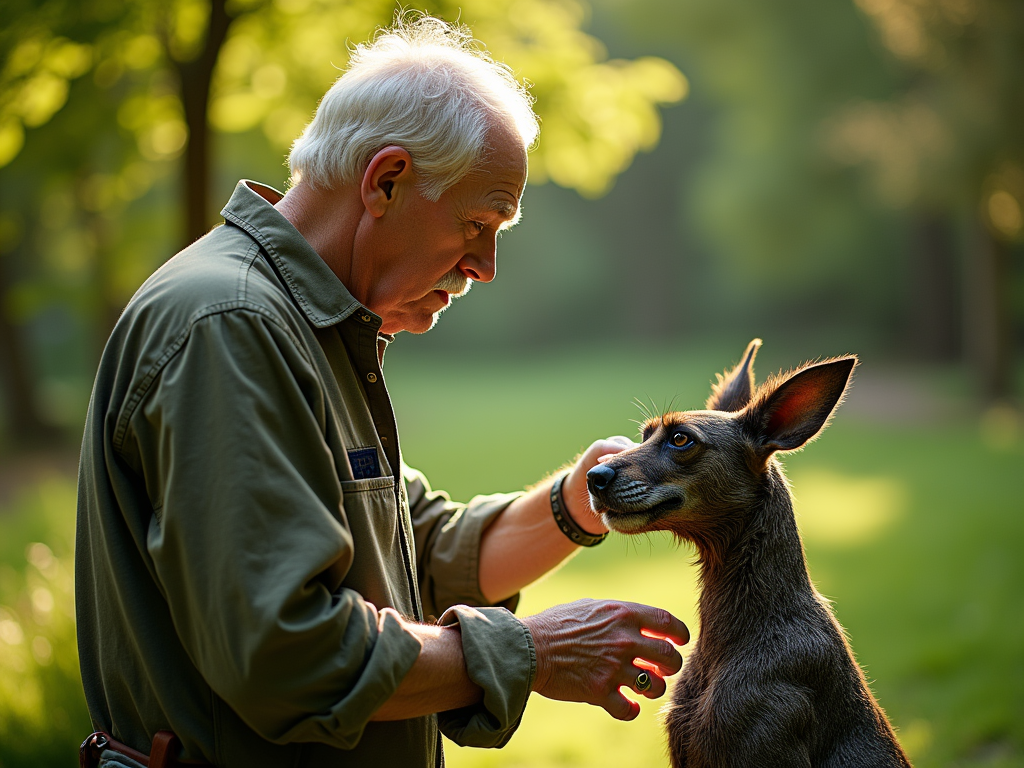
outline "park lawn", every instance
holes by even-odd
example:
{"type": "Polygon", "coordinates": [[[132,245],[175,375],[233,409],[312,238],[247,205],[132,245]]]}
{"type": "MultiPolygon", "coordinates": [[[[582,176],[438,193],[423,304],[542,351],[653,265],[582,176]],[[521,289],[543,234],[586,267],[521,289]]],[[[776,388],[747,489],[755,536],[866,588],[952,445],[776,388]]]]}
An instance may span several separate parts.
{"type": "MultiPolygon", "coordinates": [[[[966,419],[923,426],[879,422],[860,416],[862,409],[843,411],[820,441],[785,461],[795,492],[813,579],[834,605],[874,688],[918,766],[1018,766],[1024,764],[1024,447],[1020,441],[999,448],[984,442],[975,423],[966,419]]],[[[404,352],[405,341],[388,354],[387,375],[401,426],[405,458],[457,498],[520,487],[543,476],[600,435],[634,434],[640,413],[631,398],[651,399],[657,411],[674,399],[677,408],[700,407],[713,371],[734,360],[741,350],[689,349],[661,355],[637,349],[620,356],[613,368],[599,352],[567,358],[518,358],[515,364],[423,361],[404,352]]],[[[0,627],[0,765],[62,765],[87,727],[77,686],[69,601],[75,479],[56,476],[24,491],[0,512],[0,622],[19,621],[20,644],[10,623],[0,627]],[[10,736],[28,732],[35,755],[17,749],[10,736]]],[[[484,766],[667,766],[655,702],[644,701],[639,720],[617,723],[596,708],[533,697],[518,733],[502,751],[448,748],[448,763],[456,768],[484,766]]],[[[659,536],[632,538],[615,535],[523,593],[521,614],[582,597],[627,599],[664,606],[688,623],[696,636],[696,574],[691,551],[659,536]]],[[[768,357],[761,371],[775,370],[787,361],[768,357]]]]}

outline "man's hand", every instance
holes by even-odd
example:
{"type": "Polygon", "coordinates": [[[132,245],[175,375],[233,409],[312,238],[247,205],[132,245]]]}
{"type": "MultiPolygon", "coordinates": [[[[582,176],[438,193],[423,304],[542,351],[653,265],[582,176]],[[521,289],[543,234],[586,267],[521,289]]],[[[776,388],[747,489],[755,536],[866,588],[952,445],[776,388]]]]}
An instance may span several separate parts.
{"type": "Polygon", "coordinates": [[[602,457],[615,454],[637,444],[625,436],[615,436],[606,439],[595,441],[580,457],[566,479],[563,489],[563,496],[569,512],[575,522],[588,533],[599,534],[608,530],[598,512],[591,507],[587,485],[587,472],[599,464],[602,457]]]}
{"type": "Polygon", "coordinates": [[[664,677],[676,674],[682,668],[682,657],[675,647],[689,642],[689,632],[685,624],[664,610],[634,603],[585,599],[569,604],[556,606],[524,620],[533,635],[537,658],[537,675],[533,689],[547,698],[587,703],[603,707],[613,718],[632,721],[640,712],[639,704],[625,697],[618,689],[623,686],[633,688],[638,674],[647,671],[652,680],[651,688],[641,694],[652,699],[663,696],[667,688],[664,677]]]}

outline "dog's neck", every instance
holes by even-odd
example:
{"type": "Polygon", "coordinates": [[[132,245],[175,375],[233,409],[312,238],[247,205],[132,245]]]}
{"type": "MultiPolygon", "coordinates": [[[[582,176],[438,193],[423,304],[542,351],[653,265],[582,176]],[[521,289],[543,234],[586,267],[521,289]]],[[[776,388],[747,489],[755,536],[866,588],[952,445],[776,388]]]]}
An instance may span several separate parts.
{"type": "Polygon", "coordinates": [[[792,500],[786,481],[777,462],[770,461],[757,503],[736,518],[738,522],[715,538],[697,542],[700,558],[702,591],[699,602],[700,643],[705,652],[740,640],[761,637],[773,619],[789,615],[814,595],[793,511],[792,500]]]}

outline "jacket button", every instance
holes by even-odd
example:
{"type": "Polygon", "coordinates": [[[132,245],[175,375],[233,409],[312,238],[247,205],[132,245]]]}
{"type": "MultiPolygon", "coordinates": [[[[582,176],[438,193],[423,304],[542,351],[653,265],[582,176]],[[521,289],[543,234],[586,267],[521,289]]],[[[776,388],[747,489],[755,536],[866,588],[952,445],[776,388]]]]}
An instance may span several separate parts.
{"type": "Polygon", "coordinates": [[[372,316],[369,314],[365,313],[361,315],[361,320],[364,322],[369,322],[372,320],[372,316]]]}
{"type": "Polygon", "coordinates": [[[367,380],[371,383],[375,383],[377,381],[377,377],[375,373],[371,372],[366,375],[367,380]]]}

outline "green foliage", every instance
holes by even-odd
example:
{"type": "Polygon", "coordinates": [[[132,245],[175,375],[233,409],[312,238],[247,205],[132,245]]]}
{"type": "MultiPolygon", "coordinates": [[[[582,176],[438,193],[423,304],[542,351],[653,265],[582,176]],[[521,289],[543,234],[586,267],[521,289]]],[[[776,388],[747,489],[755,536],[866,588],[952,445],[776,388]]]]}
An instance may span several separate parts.
{"type": "Polygon", "coordinates": [[[89,12],[66,0],[54,0],[39,3],[7,1],[3,6],[4,24],[0,34],[0,160],[0,167],[7,165],[20,151],[24,143],[26,130],[45,124],[66,104],[71,81],[85,74],[93,64],[93,45],[81,39],[93,30],[95,20],[89,12]]]}
{"type": "Polygon", "coordinates": [[[0,697],[0,766],[7,768],[70,764],[79,744],[91,729],[80,680],[74,617],[73,554],[75,487],[72,479],[55,476],[25,489],[15,501],[0,511],[0,697]]]}

